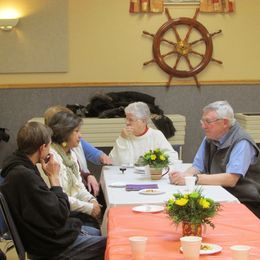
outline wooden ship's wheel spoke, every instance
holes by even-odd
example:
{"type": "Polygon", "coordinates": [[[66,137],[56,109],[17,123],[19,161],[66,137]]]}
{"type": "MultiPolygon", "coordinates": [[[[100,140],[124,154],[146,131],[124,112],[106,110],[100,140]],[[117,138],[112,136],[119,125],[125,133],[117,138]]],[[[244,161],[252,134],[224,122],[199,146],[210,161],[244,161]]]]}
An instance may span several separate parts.
{"type": "MultiPolygon", "coordinates": [[[[189,52],[197,55],[201,57],[204,57],[204,55],[195,51],[192,50],[189,52]]],[[[221,64],[223,64],[223,62],[219,60],[212,58],[211,57],[211,61],[221,64]]]]}
{"type": "MultiPolygon", "coordinates": [[[[190,35],[193,28],[193,24],[192,23],[189,27],[189,29],[185,37],[184,41],[188,41],[190,35]]],[[[196,20],[199,12],[199,8],[197,8],[193,17],[194,20],[196,20]]]]}
{"type": "Polygon", "coordinates": [[[165,11],[168,21],[161,26],[155,34],[143,31],[143,34],[153,37],[153,59],[143,63],[144,66],[154,62],[164,71],[169,75],[167,86],[170,86],[173,77],[184,78],[189,77],[193,77],[197,86],[200,86],[196,75],[202,71],[211,61],[222,64],[222,61],[212,58],[213,48],[212,37],[217,34],[221,33],[221,30],[210,34],[203,25],[196,20],[199,13],[199,9],[196,9],[193,18],[181,17],[182,18],[173,19],[170,14],[168,9],[166,7],[165,11]],[[191,54],[201,57],[201,60],[196,64],[192,64],[189,55],[191,54]],[[188,65],[186,70],[178,69],[182,56],[188,65]],[[182,38],[178,31],[178,27],[188,27],[186,35],[182,38]],[[196,47],[194,46],[200,43],[205,46],[204,54],[193,49],[196,47]],[[166,43],[173,47],[173,50],[164,53],[165,49],[160,47],[162,43],[166,43]],[[199,39],[190,41],[193,30],[200,35],[199,39]],[[172,56],[176,56],[175,64],[173,66],[168,64],[168,61],[172,56]],[[169,39],[170,34],[168,34],[169,31],[173,31],[174,40],[169,39]]]}
{"type": "MultiPolygon", "coordinates": [[[[175,46],[176,44],[176,43],[163,38],[164,39],[161,39],[162,42],[166,42],[167,43],[175,46]]],[[[153,37],[156,35],[150,33],[146,31],[143,31],[143,34],[153,37]]]]}
{"type": "Polygon", "coordinates": [[[179,54],[178,54],[175,64],[173,68],[173,69],[177,69],[178,64],[182,56],[179,54]]]}
{"type": "MultiPolygon", "coordinates": [[[[174,51],[171,51],[161,56],[163,57],[163,58],[172,54],[176,54],[178,52],[174,51]]],[[[155,62],[155,59],[151,59],[153,60],[150,60],[146,62],[143,63],[143,65],[147,65],[153,62],[155,62]]]]}

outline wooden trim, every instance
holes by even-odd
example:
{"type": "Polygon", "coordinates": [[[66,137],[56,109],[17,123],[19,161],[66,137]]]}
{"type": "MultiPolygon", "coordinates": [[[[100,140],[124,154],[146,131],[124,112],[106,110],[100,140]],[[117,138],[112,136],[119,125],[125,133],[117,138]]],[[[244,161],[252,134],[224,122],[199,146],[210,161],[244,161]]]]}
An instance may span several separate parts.
{"type": "MultiPolygon", "coordinates": [[[[152,86],[150,87],[157,86],[166,86],[167,82],[66,82],[61,83],[30,83],[0,84],[0,89],[15,89],[34,88],[32,89],[39,88],[61,88],[82,87],[112,87],[135,86],[152,86]]],[[[214,85],[256,85],[260,84],[260,78],[255,80],[229,80],[217,81],[211,80],[213,81],[200,81],[201,86],[214,85]]],[[[180,81],[172,82],[170,87],[181,86],[195,86],[195,81],[180,81]]]]}

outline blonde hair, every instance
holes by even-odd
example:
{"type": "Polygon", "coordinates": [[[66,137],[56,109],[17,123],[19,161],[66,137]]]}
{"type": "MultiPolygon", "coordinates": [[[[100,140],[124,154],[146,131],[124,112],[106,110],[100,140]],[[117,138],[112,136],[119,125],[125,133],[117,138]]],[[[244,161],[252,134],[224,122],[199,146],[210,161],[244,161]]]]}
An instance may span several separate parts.
{"type": "Polygon", "coordinates": [[[47,125],[49,125],[49,123],[54,115],[59,112],[65,112],[74,113],[71,110],[66,107],[59,105],[54,105],[56,106],[52,106],[46,109],[43,116],[44,118],[44,123],[47,125]]]}

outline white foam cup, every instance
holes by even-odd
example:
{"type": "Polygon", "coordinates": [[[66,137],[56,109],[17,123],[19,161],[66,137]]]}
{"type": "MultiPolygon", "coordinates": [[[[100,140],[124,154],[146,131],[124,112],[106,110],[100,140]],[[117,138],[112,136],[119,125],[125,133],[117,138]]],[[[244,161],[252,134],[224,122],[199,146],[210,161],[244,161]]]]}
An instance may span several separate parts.
{"type": "Polygon", "coordinates": [[[144,260],[145,258],[146,243],[148,238],[144,236],[131,236],[133,237],[129,237],[129,241],[131,246],[132,254],[132,256],[133,260],[144,260]]]}
{"type": "Polygon", "coordinates": [[[199,260],[200,250],[202,238],[198,236],[185,236],[180,238],[182,249],[184,257],[185,260],[199,260]]]}
{"type": "Polygon", "coordinates": [[[251,247],[246,245],[233,245],[235,246],[231,246],[230,248],[232,252],[232,259],[235,260],[247,260],[249,255],[249,250],[250,252],[251,247]]]}
{"type": "Polygon", "coordinates": [[[184,177],[185,179],[185,184],[188,191],[188,192],[192,192],[193,191],[195,187],[196,177],[192,176],[188,176],[184,177]]]}

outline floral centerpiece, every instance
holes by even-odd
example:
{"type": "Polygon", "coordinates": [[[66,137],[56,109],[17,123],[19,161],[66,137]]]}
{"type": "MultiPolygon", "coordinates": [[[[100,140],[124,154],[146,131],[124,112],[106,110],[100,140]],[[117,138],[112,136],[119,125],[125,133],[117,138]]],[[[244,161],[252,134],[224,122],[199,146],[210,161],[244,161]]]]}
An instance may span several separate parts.
{"type": "Polygon", "coordinates": [[[217,213],[220,209],[220,204],[209,198],[203,197],[201,189],[197,189],[192,192],[187,194],[177,193],[173,194],[173,195],[166,203],[166,211],[170,217],[177,225],[182,221],[183,227],[183,235],[197,235],[201,236],[201,228],[202,224],[206,225],[207,224],[213,228],[215,227],[212,221],[212,219],[217,213]]]}
{"type": "Polygon", "coordinates": [[[142,165],[148,165],[155,168],[163,168],[168,166],[169,164],[169,156],[162,151],[158,148],[154,150],[150,150],[147,152],[142,156],[141,155],[137,163],[137,164],[142,165]]]}
{"type": "Polygon", "coordinates": [[[142,156],[141,155],[137,163],[137,164],[142,165],[149,165],[150,175],[152,180],[158,180],[169,171],[169,167],[168,169],[163,175],[162,173],[164,168],[168,166],[169,164],[169,156],[162,151],[158,148],[154,150],[150,150],[147,152],[142,156]]]}

